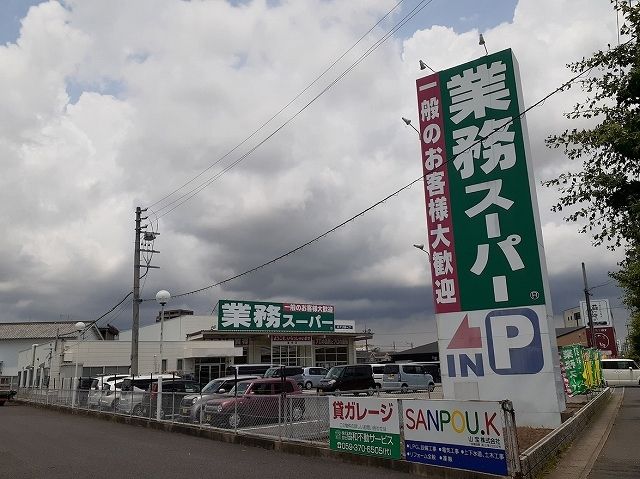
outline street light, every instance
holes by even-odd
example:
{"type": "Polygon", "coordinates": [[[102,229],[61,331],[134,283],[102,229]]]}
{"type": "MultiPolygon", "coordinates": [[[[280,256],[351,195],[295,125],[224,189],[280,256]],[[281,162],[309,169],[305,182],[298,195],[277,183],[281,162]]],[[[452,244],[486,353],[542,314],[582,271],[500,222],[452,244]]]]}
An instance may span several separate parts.
{"type": "Polygon", "coordinates": [[[163,335],[164,313],[164,308],[167,303],[171,297],[170,293],[165,290],[160,290],[156,295],[156,300],[161,306],[161,319],[160,342],[160,373],[162,373],[163,365],[163,335]]]}
{"type": "Polygon", "coordinates": [[[76,381],[75,386],[73,390],[72,397],[72,407],[76,407],[76,400],[77,390],[79,386],[78,371],[79,349],[80,339],[80,335],[85,329],[86,325],[83,321],[79,321],[75,323],[75,329],[78,333],[78,337],[76,338],[77,346],[77,352],[75,362],[75,366],[74,381],[76,381]]]}

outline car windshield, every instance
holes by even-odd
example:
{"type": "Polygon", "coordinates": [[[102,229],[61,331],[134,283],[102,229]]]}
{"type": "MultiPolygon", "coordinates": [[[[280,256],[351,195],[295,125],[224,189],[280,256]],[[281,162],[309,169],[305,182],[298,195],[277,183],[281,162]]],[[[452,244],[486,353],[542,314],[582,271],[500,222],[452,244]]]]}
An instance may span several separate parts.
{"type": "Polygon", "coordinates": [[[280,372],[281,368],[279,367],[271,367],[273,368],[269,368],[265,373],[263,377],[266,378],[276,377],[280,376],[280,372]]]}
{"type": "Polygon", "coordinates": [[[217,379],[209,382],[202,390],[203,393],[213,393],[218,391],[224,382],[224,380],[217,379]]]}
{"type": "Polygon", "coordinates": [[[239,395],[243,395],[246,391],[251,383],[252,382],[238,382],[236,386],[230,389],[225,395],[232,396],[239,395]]]}
{"type": "Polygon", "coordinates": [[[339,377],[343,369],[344,368],[336,367],[332,367],[329,371],[325,377],[327,379],[335,379],[339,377]]]}

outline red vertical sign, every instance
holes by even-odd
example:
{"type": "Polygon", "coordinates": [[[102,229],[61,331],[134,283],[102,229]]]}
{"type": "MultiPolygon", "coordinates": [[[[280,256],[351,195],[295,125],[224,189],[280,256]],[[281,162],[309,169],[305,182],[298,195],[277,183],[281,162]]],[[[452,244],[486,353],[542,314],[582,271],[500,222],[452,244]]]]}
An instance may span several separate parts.
{"type": "Polygon", "coordinates": [[[429,250],[435,308],[436,314],[461,311],[456,261],[447,165],[440,83],[439,74],[434,74],[417,80],[418,111],[419,115],[422,157],[429,250]]]}

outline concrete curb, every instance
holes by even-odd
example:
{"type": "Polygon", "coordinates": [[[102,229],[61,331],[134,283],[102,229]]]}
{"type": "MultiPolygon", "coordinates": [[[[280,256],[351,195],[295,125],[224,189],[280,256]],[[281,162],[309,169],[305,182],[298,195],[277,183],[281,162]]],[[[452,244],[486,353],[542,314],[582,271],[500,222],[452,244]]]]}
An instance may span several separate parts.
{"type": "Polygon", "coordinates": [[[526,450],[520,455],[521,469],[521,477],[525,479],[534,479],[545,470],[549,463],[557,459],[561,452],[567,445],[571,444],[578,435],[589,423],[596,414],[601,411],[603,406],[610,398],[612,392],[611,388],[607,388],[585,405],[579,412],[546,436],[540,441],[526,450]]]}
{"type": "Polygon", "coordinates": [[[31,406],[82,416],[94,417],[113,422],[143,427],[170,432],[184,434],[222,442],[262,448],[286,453],[312,457],[328,458],[344,462],[366,466],[383,468],[435,479],[494,479],[501,476],[414,463],[403,460],[396,460],[374,457],[357,455],[330,450],[329,448],[301,441],[285,440],[243,433],[238,434],[218,429],[208,428],[202,428],[194,425],[170,422],[83,409],[74,409],[65,406],[49,405],[19,399],[15,401],[31,406]]]}

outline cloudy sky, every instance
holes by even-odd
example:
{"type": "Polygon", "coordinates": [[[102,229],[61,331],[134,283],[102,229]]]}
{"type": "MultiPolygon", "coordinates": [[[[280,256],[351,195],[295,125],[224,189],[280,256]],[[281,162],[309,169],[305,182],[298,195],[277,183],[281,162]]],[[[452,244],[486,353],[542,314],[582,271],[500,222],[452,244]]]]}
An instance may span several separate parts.
{"type": "MultiPolygon", "coordinates": [[[[477,35],[482,32],[490,52],[512,47],[520,63],[525,105],[534,103],[572,76],[565,64],[616,41],[616,18],[608,0],[430,0],[406,0],[394,9],[398,0],[301,0],[207,1],[149,0],[41,1],[3,0],[0,6],[0,156],[3,168],[0,177],[0,321],[95,319],[115,305],[131,289],[135,207],[149,207],[149,227],[159,231],[152,263],[157,266],[144,280],[143,298],[152,298],[160,288],[178,294],[220,282],[286,253],[365,209],[422,174],[418,136],[400,120],[404,116],[417,121],[415,85],[419,59],[440,70],[485,54],[477,35]]],[[[411,244],[426,242],[424,192],[419,183],[304,249],[256,272],[199,293],[175,299],[169,307],[193,309],[198,314],[210,314],[218,299],[301,301],[336,305],[337,318],[352,319],[376,332],[375,344],[402,349],[436,339],[428,258],[411,244]]],[[[583,298],[580,262],[586,262],[590,280],[596,298],[609,298],[620,334],[628,314],[620,305],[620,292],[607,276],[623,254],[592,246],[590,239],[549,209],[558,194],[538,184],[573,166],[560,154],[544,147],[544,138],[571,125],[562,116],[581,96],[574,90],[553,96],[527,115],[554,309],[557,316],[583,298]]],[[[131,303],[127,302],[102,320],[125,330],[131,327],[131,303]]],[[[155,302],[144,302],[140,322],[151,323],[158,309],[155,302]]]]}

